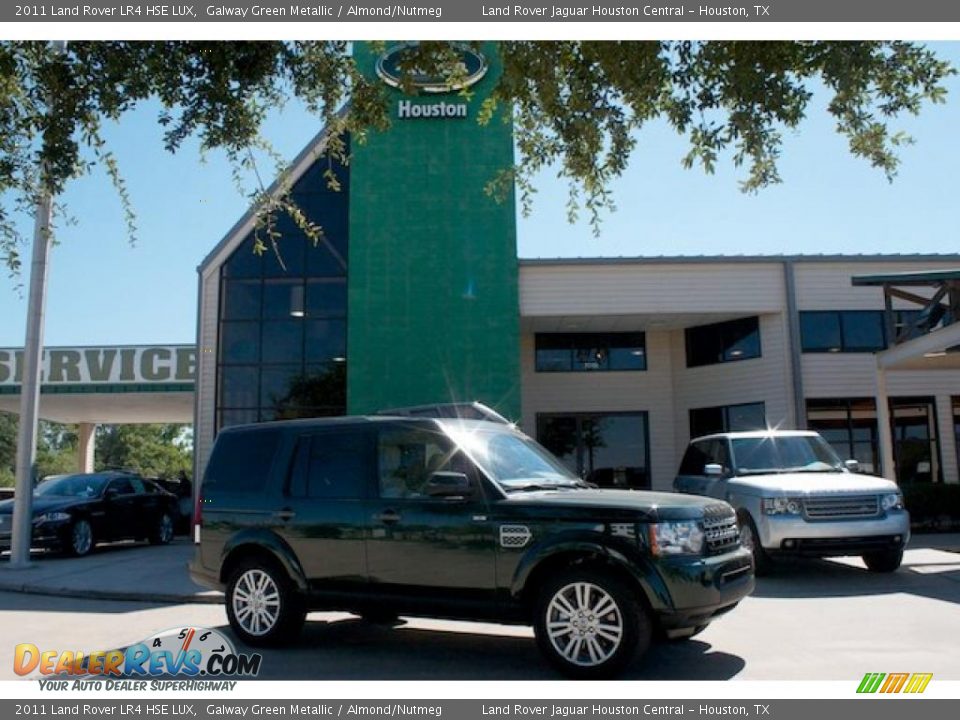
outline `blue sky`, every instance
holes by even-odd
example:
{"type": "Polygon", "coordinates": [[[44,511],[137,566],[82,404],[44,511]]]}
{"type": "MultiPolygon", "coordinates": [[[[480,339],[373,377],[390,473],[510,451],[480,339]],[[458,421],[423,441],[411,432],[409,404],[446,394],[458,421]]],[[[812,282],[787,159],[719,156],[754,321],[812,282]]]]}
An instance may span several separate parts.
{"type": "MultiPolygon", "coordinates": [[[[754,195],[742,195],[736,183],[743,173],[725,161],[713,176],[680,167],[686,142],[661,124],[652,124],[643,132],[627,173],[612,186],[618,210],[604,218],[601,237],[595,238],[585,222],[568,225],[565,212],[566,187],[548,172],[537,178],[538,193],[532,217],[518,219],[519,256],[523,257],[630,256],[642,255],[959,252],[956,173],[960,163],[960,78],[951,78],[947,104],[927,107],[919,118],[904,118],[894,126],[913,134],[917,144],[903,149],[901,170],[893,185],[865,162],[852,158],[823,108],[826,98],[818,95],[798,133],[786,137],[780,167],[784,183],[754,195]]],[[[187,145],[175,156],[163,151],[156,107],[143,106],[109,129],[107,139],[117,156],[138,216],[139,242],[132,248],[128,242],[119,201],[107,178],[101,172],[72,182],[64,198],[77,224],[60,228],[51,261],[45,345],[63,345],[192,342],[196,335],[196,267],[248,205],[232,184],[228,164],[218,155],[201,162],[195,145],[187,145]]],[[[285,157],[292,158],[318,130],[317,120],[293,105],[272,116],[264,133],[285,157]]],[[[0,280],[0,347],[23,344],[26,301],[15,291],[15,280],[0,280]]],[[[960,43],[934,43],[940,54],[960,68],[960,43]]]]}

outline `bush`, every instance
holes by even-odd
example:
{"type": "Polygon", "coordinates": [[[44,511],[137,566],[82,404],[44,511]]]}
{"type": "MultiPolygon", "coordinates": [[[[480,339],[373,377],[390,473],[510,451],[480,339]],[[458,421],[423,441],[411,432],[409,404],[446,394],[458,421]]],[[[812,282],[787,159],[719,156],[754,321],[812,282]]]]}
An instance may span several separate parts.
{"type": "Polygon", "coordinates": [[[960,484],[926,483],[916,483],[901,486],[906,507],[911,515],[911,524],[914,529],[923,530],[951,530],[960,529],[960,484]]]}
{"type": "Polygon", "coordinates": [[[5,467],[0,467],[0,487],[14,487],[15,483],[15,476],[13,471],[5,467]]]}

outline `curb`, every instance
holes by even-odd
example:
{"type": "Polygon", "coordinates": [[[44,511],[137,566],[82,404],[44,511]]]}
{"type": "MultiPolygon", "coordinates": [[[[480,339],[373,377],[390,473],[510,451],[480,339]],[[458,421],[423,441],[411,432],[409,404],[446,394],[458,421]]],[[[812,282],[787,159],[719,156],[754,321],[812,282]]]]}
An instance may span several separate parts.
{"type": "Polygon", "coordinates": [[[180,604],[224,604],[224,594],[215,592],[190,594],[162,593],[146,593],[131,591],[92,590],[25,584],[10,585],[6,584],[0,584],[0,592],[15,592],[27,594],[82,599],[90,599],[167,604],[173,605],[180,604]]]}

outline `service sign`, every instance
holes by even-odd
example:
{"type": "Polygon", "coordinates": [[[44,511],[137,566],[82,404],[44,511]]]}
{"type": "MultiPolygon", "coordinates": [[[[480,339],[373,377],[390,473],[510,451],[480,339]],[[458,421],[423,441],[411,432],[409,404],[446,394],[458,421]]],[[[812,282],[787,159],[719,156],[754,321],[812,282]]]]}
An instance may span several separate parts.
{"type": "MultiPolygon", "coordinates": [[[[196,370],[196,347],[189,345],[165,346],[67,347],[44,349],[42,366],[42,384],[47,385],[132,384],[169,383],[193,383],[196,370]]],[[[23,369],[23,350],[18,348],[0,348],[0,388],[21,384],[23,369]]]]}

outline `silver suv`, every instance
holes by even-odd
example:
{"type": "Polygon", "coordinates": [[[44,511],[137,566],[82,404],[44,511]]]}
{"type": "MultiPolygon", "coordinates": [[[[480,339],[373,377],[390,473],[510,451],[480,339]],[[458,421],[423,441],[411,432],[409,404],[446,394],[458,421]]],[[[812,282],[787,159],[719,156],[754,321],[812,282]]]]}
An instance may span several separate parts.
{"type": "Polygon", "coordinates": [[[902,496],[895,482],[859,473],[856,461],[842,461],[818,433],[807,431],[765,431],[715,434],[694,439],[688,447],[674,485],[676,491],[724,499],[737,510],[742,545],[753,553],[757,575],[768,570],[773,555],[786,554],[820,557],[860,554],[868,568],[876,572],[893,572],[899,567],[910,532],[909,513],[904,509],[902,496]]]}

